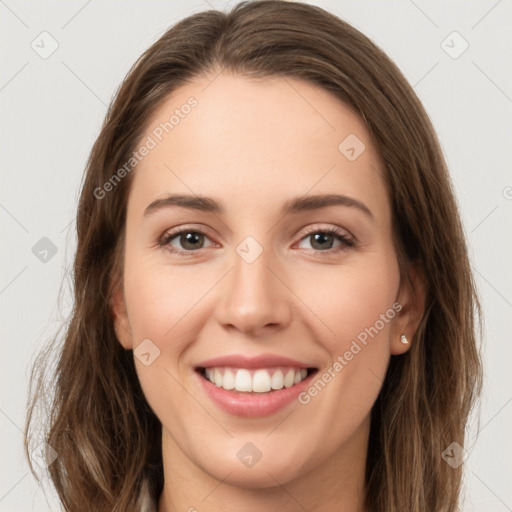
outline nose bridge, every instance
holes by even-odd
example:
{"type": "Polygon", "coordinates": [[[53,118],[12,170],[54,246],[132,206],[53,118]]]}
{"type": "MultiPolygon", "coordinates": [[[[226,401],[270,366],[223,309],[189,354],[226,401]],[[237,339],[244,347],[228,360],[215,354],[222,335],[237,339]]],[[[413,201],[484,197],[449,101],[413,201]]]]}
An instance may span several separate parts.
{"type": "Polygon", "coordinates": [[[261,244],[253,236],[248,236],[236,246],[232,261],[233,268],[224,290],[223,304],[221,318],[222,323],[232,325],[245,332],[254,331],[269,326],[282,326],[290,320],[290,313],[286,289],[274,274],[273,267],[277,266],[272,249],[261,244]]]}

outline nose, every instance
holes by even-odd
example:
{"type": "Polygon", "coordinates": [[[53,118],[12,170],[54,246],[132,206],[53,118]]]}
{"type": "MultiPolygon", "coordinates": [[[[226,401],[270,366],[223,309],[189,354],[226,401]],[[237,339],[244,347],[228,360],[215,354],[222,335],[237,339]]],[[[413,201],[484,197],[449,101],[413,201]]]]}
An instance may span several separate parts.
{"type": "Polygon", "coordinates": [[[270,257],[270,251],[265,250],[253,261],[247,260],[235,253],[233,260],[233,268],[226,277],[220,291],[221,296],[217,309],[217,319],[224,328],[237,330],[251,336],[262,336],[285,328],[291,321],[291,302],[293,294],[285,284],[286,280],[270,257]]]}

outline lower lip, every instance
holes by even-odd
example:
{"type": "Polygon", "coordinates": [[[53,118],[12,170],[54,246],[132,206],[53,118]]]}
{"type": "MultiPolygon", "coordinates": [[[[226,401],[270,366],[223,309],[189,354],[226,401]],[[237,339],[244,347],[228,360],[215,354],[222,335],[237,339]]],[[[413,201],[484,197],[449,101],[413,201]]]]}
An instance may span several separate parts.
{"type": "Polygon", "coordinates": [[[309,375],[302,381],[298,384],[290,387],[265,393],[251,393],[234,391],[234,390],[229,391],[215,385],[197,372],[196,373],[206,394],[223,410],[231,414],[242,417],[262,417],[274,414],[283,409],[297,399],[298,395],[306,389],[310,385],[310,381],[316,372],[309,375]]]}

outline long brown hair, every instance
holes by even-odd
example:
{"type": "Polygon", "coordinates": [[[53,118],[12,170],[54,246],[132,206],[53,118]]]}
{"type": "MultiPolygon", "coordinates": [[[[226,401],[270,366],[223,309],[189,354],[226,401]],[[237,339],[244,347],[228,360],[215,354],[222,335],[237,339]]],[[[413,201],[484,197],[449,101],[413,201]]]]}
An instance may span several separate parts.
{"type": "Polygon", "coordinates": [[[74,307],[61,346],[53,339],[58,356],[52,369],[50,347],[41,353],[33,369],[27,417],[25,447],[30,464],[30,432],[36,425],[36,407],[46,404],[48,419],[44,427],[44,439],[59,455],[49,467],[50,476],[66,511],[135,511],[142,486],[148,483],[155,503],[163,488],[161,425],[146,401],[138,381],[131,352],[124,350],[114,334],[110,299],[121,278],[127,200],[134,169],[103,198],[97,199],[97,191],[128,161],[141,138],[152,114],[171,92],[196,77],[217,74],[223,70],[250,77],[284,76],[307,81],[328,91],[355,110],[364,121],[383,160],[391,199],[395,244],[402,272],[410,262],[418,262],[427,278],[426,310],[408,353],[392,357],[380,395],[373,407],[366,476],[366,508],[372,512],[457,511],[463,465],[453,468],[442,459],[442,452],[454,441],[464,447],[467,419],[481,388],[481,364],[477,340],[480,310],[468,259],[465,238],[446,165],[434,129],[417,96],[395,64],[372,41],[351,26],[323,9],[303,3],[268,0],[238,3],[229,13],[212,10],[195,14],[174,25],[137,60],[114,97],[88,161],[77,213],[77,249],[74,264],[74,307]]]}

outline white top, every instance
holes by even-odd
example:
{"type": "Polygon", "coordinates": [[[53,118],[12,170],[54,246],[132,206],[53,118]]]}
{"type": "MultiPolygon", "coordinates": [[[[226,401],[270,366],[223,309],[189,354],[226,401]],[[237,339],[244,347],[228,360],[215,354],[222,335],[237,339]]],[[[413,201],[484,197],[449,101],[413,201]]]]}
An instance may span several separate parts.
{"type": "Polygon", "coordinates": [[[139,497],[137,508],[137,512],[157,512],[157,504],[150,495],[149,488],[147,480],[144,480],[139,497]]]}

